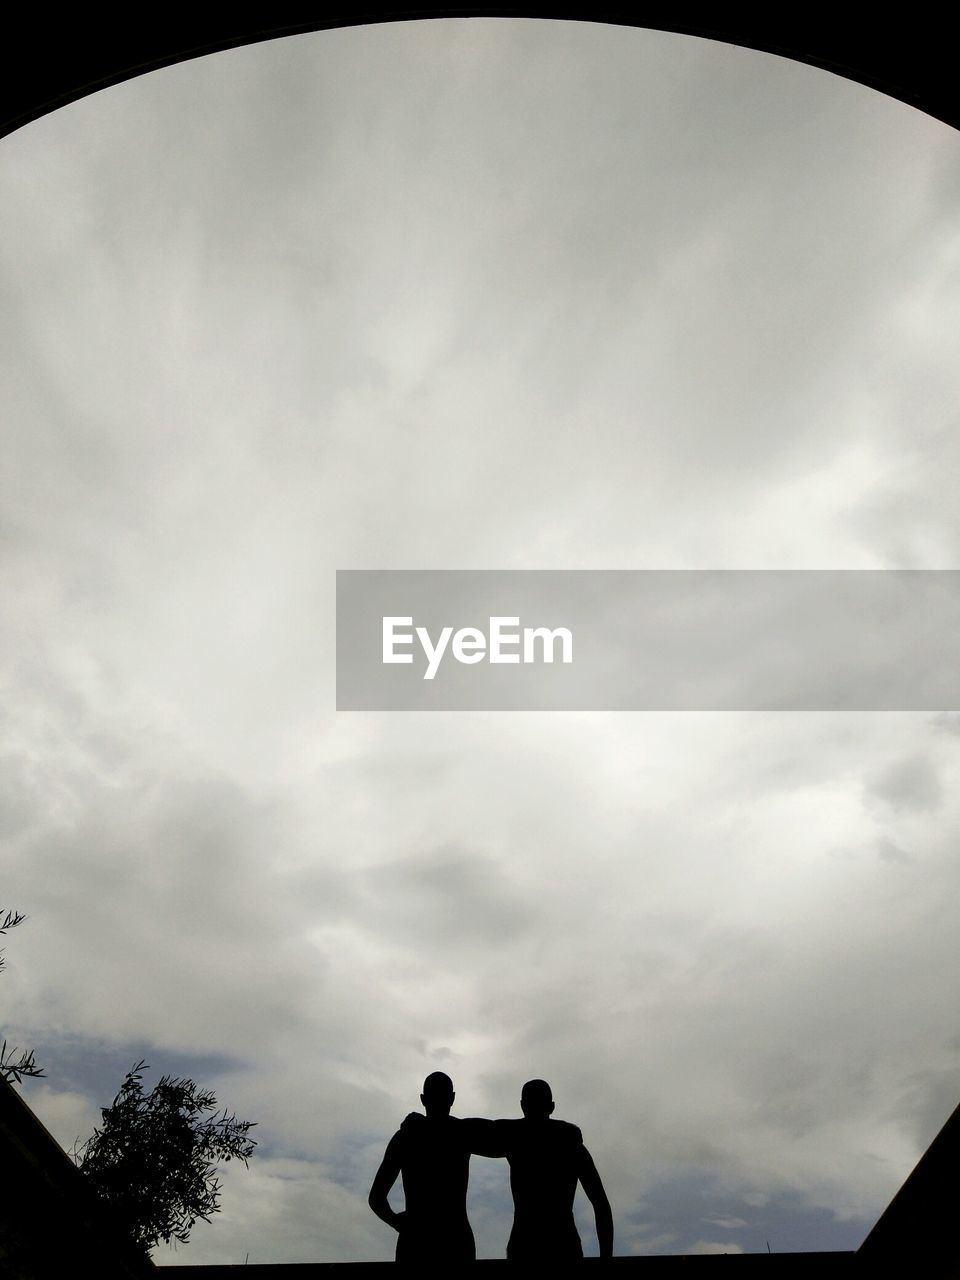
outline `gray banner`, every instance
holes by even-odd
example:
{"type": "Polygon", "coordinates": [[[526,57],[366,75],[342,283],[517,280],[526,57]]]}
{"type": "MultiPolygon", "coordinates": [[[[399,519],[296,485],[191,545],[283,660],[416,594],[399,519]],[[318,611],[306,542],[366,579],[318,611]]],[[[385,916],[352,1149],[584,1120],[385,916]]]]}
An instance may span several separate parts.
{"type": "Polygon", "coordinates": [[[960,571],[359,571],[337,571],[337,709],[346,710],[937,710],[960,708],[960,571]]]}

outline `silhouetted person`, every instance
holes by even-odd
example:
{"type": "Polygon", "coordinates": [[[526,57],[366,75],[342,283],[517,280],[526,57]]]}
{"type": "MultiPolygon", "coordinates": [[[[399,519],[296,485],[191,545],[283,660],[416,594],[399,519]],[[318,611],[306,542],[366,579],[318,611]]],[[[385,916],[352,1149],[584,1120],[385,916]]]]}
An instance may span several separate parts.
{"type": "Polygon", "coordinates": [[[370,1191],[368,1203],[376,1215],[398,1231],[396,1261],[407,1263],[458,1263],[476,1260],[475,1242],[465,1209],[471,1150],[486,1148],[484,1137],[492,1133],[493,1122],[485,1120],[461,1120],[449,1114],[455,1097],[451,1078],[439,1071],[427,1076],[420,1097],[427,1116],[415,1115],[416,1124],[405,1124],[390,1140],[370,1191]],[[402,1176],[405,1204],[404,1212],[393,1212],[387,1198],[398,1176],[402,1176]]]}
{"type": "Polygon", "coordinates": [[[573,1208],[578,1180],[593,1206],[600,1257],[612,1257],[613,1217],[602,1182],[577,1125],[551,1119],[555,1106],[549,1084],[542,1080],[530,1080],[523,1086],[521,1097],[522,1120],[495,1120],[493,1143],[504,1152],[509,1162],[511,1187],[514,1203],[514,1223],[506,1250],[510,1261],[565,1262],[583,1258],[581,1242],[575,1224],[573,1208]]]}
{"type": "MultiPolygon", "coordinates": [[[[578,1181],[593,1205],[600,1257],[612,1257],[613,1233],[612,1213],[602,1182],[577,1126],[550,1118],[555,1108],[549,1084],[539,1079],[526,1082],[521,1095],[522,1120],[463,1119],[460,1123],[466,1146],[471,1152],[492,1157],[505,1156],[509,1163],[515,1217],[507,1248],[507,1258],[512,1261],[572,1262],[583,1258],[583,1252],[572,1211],[578,1181]]],[[[427,1123],[419,1113],[410,1113],[401,1126],[400,1136],[423,1134],[427,1123]]]]}

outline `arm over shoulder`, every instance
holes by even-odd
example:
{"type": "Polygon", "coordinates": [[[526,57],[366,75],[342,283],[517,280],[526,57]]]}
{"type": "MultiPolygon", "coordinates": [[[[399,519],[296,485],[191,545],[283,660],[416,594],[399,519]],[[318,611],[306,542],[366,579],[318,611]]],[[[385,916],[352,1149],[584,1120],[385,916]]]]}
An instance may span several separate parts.
{"type": "Polygon", "coordinates": [[[461,1128],[467,1139],[468,1148],[471,1153],[491,1157],[501,1157],[507,1154],[507,1136],[502,1122],[483,1118],[466,1118],[461,1121],[461,1128]]]}

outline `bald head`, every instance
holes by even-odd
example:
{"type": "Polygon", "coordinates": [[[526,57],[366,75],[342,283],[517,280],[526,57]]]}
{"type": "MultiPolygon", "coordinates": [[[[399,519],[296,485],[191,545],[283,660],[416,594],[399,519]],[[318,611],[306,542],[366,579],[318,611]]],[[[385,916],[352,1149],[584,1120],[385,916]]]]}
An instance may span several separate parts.
{"type": "Polygon", "coordinates": [[[428,1075],[424,1081],[423,1090],[420,1096],[421,1102],[428,1116],[449,1114],[455,1097],[452,1080],[445,1073],[437,1071],[428,1075]]]}
{"type": "Polygon", "coordinates": [[[533,1119],[541,1118],[546,1120],[553,1112],[555,1107],[550,1086],[545,1080],[535,1079],[525,1083],[522,1089],[520,1104],[524,1116],[533,1119]]]}

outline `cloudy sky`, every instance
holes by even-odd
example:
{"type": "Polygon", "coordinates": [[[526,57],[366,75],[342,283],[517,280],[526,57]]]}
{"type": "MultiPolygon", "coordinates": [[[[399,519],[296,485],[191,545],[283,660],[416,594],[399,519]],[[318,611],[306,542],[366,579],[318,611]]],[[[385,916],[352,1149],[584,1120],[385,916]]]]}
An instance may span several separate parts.
{"type": "MultiPolygon", "coordinates": [[[[365,1204],[386,1141],[435,1068],[454,1076],[460,1114],[515,1115],[521,1082],[538,1075],[553,1083],[558,1116],[580,1123],[614,1205],[618,1253],[855,1248],[960,1098],[956,909],[960,715],[950,714],[335,713],[333,640],[335,569],[958,568],[960,140],[948,127],[859,86],[777,58],[679,36],[586,25],[483,19],[391,25],[302,36],[183,64],[94,95],[0,141],[2,699],[0,703],[2,903],[30,917],[8,940],[2,1004],[6,1037],[35,1048],[48,1076],[22,1089],[65,1146],[88,1134],[133,1062],[197,1079],[259,1128],[251,1168],[227,1171],[220,1215],[159,1262],[323,1261],[391,1258],[395,1238],[365,1204]]],[[[470,1206],[481,1256],[501,1256],[511,1216],[504,1167],[475,1159],[470,1206]]]]}

